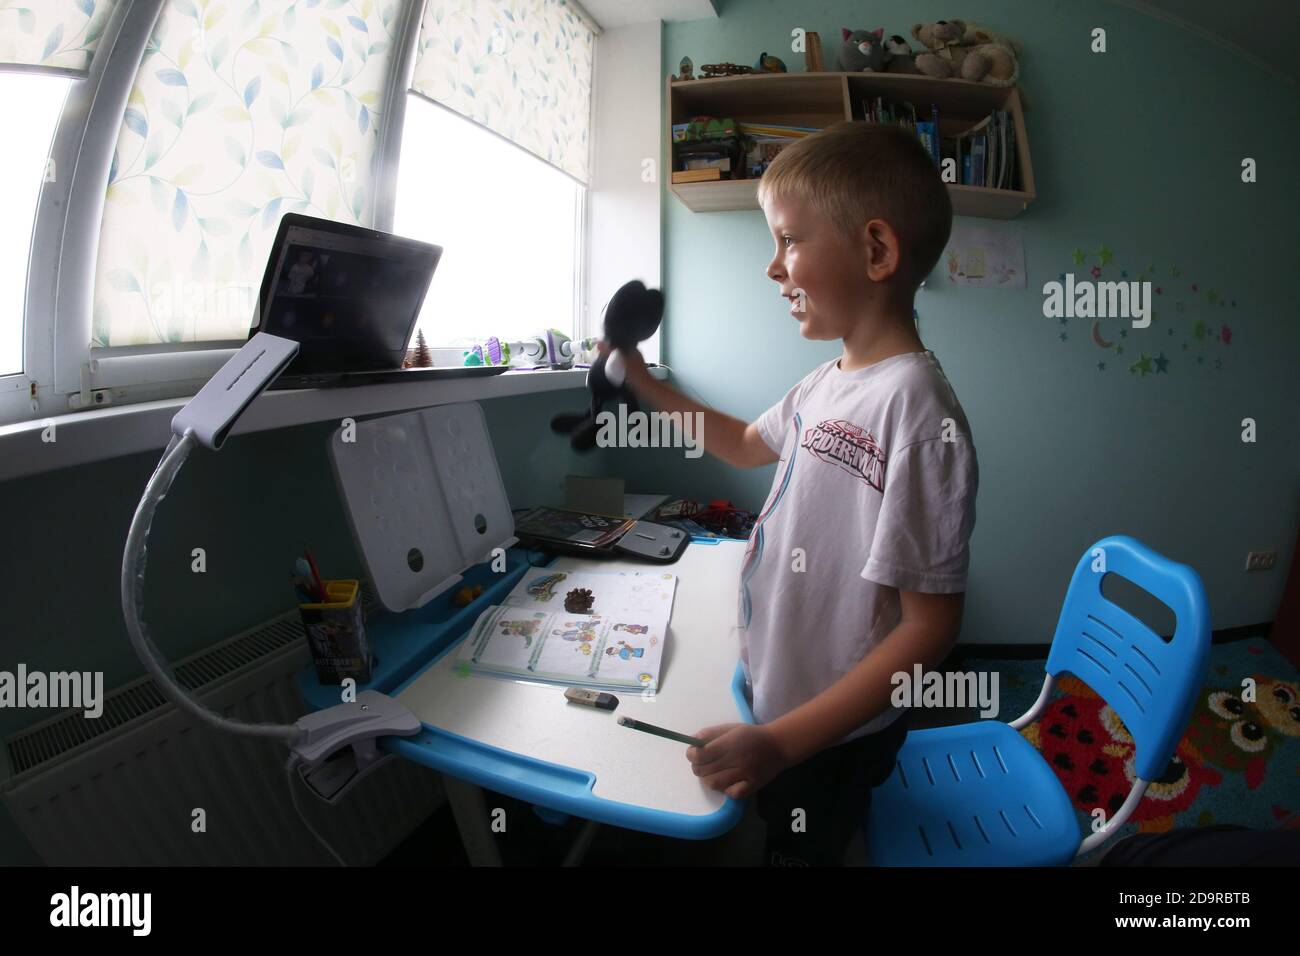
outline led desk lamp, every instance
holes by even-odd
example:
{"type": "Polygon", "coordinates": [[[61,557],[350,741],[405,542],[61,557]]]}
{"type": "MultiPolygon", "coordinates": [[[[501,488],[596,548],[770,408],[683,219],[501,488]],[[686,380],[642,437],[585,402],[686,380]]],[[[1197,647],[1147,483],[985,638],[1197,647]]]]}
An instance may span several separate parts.
{"type": "MultiPolygon", "coordinates": [[[[393,735],[414,735],[421,730],[420,720],[391,698],[374,691],[361,692],[354,703],[345,703],[311,714],[290,725],[245,722],[227,718],[209,709],[181,685],[149,637],[142,616],[147,539],[154,514],[195,443],[218,451],[236,420],[256,397],[281,373],[298,352],[298,342],[262,332],[253,336],[172,419],[172,437],[139,503],[126,540],[121,577],[121,598],[125,622],[135,651],[157,686],[178,708],[219,731],[282,741],[291,750],[286,766],[294,805],[302,816],[293,784],[295,769],[313,770],[346,745],[352,747],[355,766],[352,783],[378,761],[377,737],[393,735]]],[[[343,860],[302,817],[306,826],[341,865],[343,860]]]]}

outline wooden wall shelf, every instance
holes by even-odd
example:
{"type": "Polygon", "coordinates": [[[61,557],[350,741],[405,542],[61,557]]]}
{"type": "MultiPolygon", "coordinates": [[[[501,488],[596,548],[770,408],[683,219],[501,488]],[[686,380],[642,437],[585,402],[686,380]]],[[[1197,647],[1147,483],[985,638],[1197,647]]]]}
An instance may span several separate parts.
{"type": "MultiPolygon", "coordinates": [[[[1022,104],[1016,87],[995,87],[958,80],[937,80],[922,76],[866,73],[819,72],[815,73],[761,74],[667,82],[669,117],[667,169],[671,170],[671,126],[702,114],[730,118],[740,122],[824,127],[840,121],[857,119],[853,107],[865,97],[878,96],[911,102],[918,107],[938,106],[941,135],[950,136],[968,129],[995,109],[1007,110],[1014,124],[1017,156],[1023,190],[1012,190],[953,184],[948,185],[955,215],[989,218],[1013,218],[1026,208],[1036,195],[1022,104]]],[[[759,209],[756,197],[757,179],[673,184],[669,175],[668,189],[693,212],[759,209]]]]}

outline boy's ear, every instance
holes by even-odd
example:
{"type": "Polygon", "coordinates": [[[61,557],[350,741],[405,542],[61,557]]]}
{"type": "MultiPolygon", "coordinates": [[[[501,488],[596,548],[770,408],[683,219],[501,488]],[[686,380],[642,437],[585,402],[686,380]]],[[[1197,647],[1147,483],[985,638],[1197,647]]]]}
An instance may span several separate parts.
{"type": "Polygon", "coordinates": [[[874,282],[888,281],[898,273],[900,267],[901,245],[898,234],[886,220],[876,218],[868,221],[864,229],[864,253],[868,276],[874,282]]]}

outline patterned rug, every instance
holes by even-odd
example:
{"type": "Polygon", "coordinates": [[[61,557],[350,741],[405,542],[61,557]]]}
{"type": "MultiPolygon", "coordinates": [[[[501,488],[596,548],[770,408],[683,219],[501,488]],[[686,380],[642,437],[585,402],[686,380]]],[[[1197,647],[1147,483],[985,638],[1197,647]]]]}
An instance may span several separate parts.
{"type": "MultiPolygon", "coordinates": [[[[1188,728],[1164,772],[1149,788],[1134,814],[1108,845],[1133,833],[1164,832],[1176,827],[1234,824],[1257,829],[1300,828],[1300,673],[1262,637],[1212,646],[1206,684],[1201,689],[1188,728]],[[1255,700],[1243,700],[1243,679],[1255,681],[1255,700]]],[[[1132,784],[1134,744],[1115,711],[1080,680],[1066,675],[1059,680],[1043,717],[1021,731],[1053,768],[1079,814],[1081,833],[1091,830],[1093,809],[1103,807],[1108,818],[1120,808],[1132,784]]],[[[999,671],[1000,719],[1011,720],[1029,710],[1041,689],[1046,661],[969,660],[962,665],[963,672],[999,671]]],[[[1075,861],[1086,866],[1099,850],[1075,861]]]]}

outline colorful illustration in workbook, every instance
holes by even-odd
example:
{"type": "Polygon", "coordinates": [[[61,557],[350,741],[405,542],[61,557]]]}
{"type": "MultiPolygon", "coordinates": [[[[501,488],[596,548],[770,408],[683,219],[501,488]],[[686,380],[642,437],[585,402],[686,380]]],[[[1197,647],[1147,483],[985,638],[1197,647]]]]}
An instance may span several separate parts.
{"type": "Polygon", "coordinates": [[[502,635],[515,635],[523,638],[523,648],[531,647],[533,639],[537,634],[542,622],[536,618],[528,620],[499,620],[497,623],[502,635]]]}
{"type": "Polygon", "coordinates": [[[554,634],[561,636],[563,640],[589,643],[595,639],[600,622],[598,615],[591,618],[564,622],[560,627],[553,630],[554,634]]]}
{"type": "Polygon", "coordinates": [[[636,658],[644,657],[645,647],[633,646],[622,640],[619,640],[616,645],[606,647],[604,652],[608,655],[616,655],[624,661],[636,658]]]}

